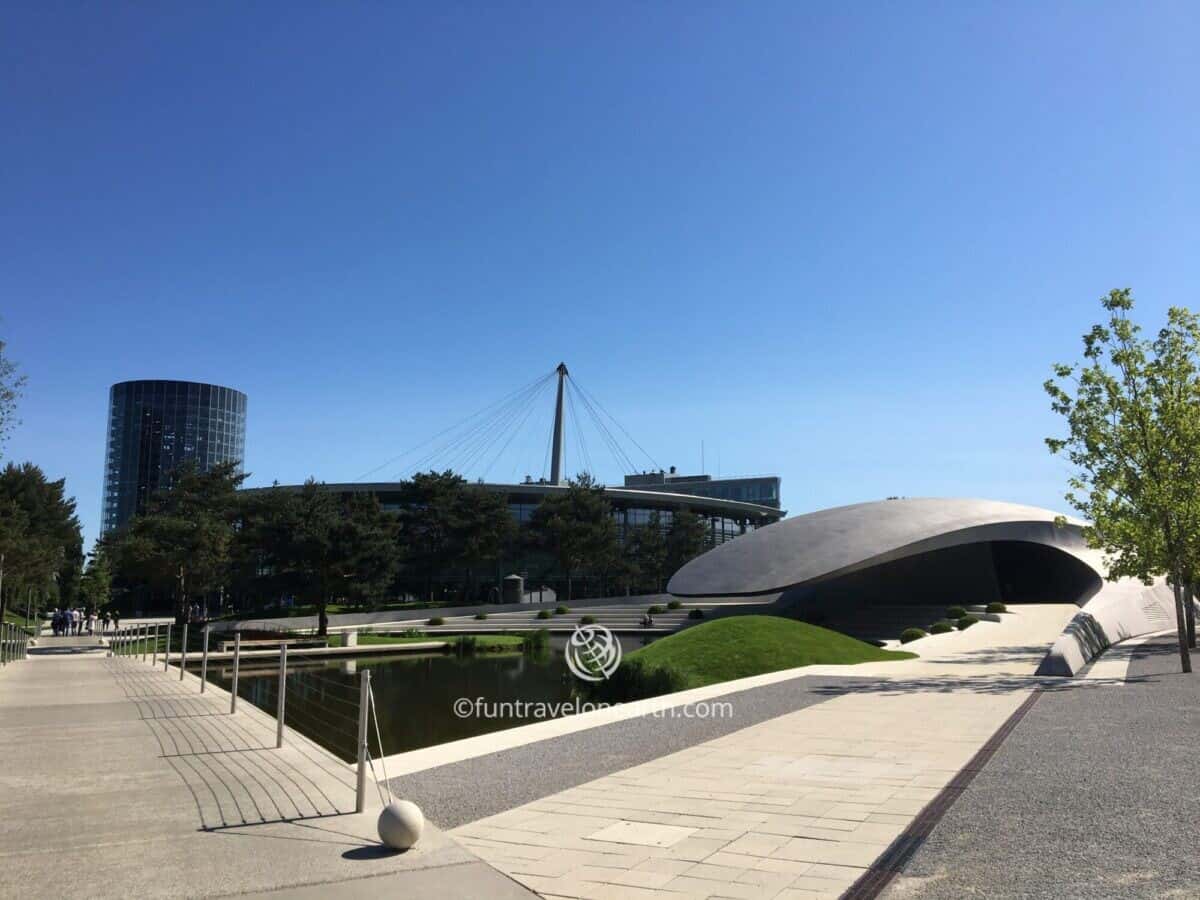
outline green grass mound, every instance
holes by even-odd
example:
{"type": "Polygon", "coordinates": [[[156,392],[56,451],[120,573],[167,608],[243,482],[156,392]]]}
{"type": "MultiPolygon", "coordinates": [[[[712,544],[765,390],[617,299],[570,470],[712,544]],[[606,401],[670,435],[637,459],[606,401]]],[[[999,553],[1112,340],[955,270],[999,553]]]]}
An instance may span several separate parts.
{"type": "Polygon", "coordinates": [[[627,655],[619,669],[601,690],[611,700],[631,700],[796,667],[821,664],[845,664],[914,658],[914,653],[884,650],[831,630],[781,617],[755,615],[728,617],[696,626],[666,637],[627,655]]]}

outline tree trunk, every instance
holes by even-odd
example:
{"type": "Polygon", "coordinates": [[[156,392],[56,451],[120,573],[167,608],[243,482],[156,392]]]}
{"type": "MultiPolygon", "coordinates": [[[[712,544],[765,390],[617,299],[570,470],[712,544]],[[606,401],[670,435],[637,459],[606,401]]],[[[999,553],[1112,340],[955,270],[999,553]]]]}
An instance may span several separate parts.
{"type": "Polygon", "coordinates": [[[566,572],[567,590],[567,603],[570,604],[573,599],[573,587],[572,576],[570,572],[566,572]]]}
{"type": "Polygon", "coordinates": [[[1179,577],[1177,575],[1173,580],[1172,586],[1175,600],[1179,644],[1182,672],[1187,674],[1192,672],[1187,631],[1186,616],[1184,607],[1183,590],[1179,577]]]}
{"type": "Polygon", "coordinates": [[[323,598],[318,601],[318,636],[324,637],[327,636],[328,623],[327,608],[327,600],[323,598]]]}
{"type": "Polygon", "coordinates": [[[1184,596],[1187,630],[1188,646],[1193,649],[1197,647],[1196,620],[1194,603],[1193,588],[1191,584],[1187,584],[1184,589],[1184,596]]]}
{"type": "Polygon", "coordinates": [[[179,568],[177,583],[176,624],[180,628],[187,618],[187,595],[186,591],[184,569],[182,565],[179,568]]]}

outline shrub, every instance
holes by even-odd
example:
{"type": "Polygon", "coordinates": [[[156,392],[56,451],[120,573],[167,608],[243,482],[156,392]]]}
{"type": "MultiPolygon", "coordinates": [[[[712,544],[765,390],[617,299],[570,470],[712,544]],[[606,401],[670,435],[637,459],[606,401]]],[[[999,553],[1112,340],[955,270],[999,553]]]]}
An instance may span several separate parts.
{"type": "Polygon", "coordinates": [[[659,605],[653,605],[648,608],[647,613],[651,615],[659,615],[664,613],[664,608],[659,605]]]}
{"type": "Polygon", "coordinates": [[[583,615],[580,620],[580,624],[587,625],[596,624],[597,620],[595,616],[591,615],[583,615]]]}
{"type": "Polygon", "coordinates": [[[427,623],[430,626],[440,626],[445,624],[445,618],[438,616],[429,619],[427,623]]]}
{"type": "Polygon", "coordinates": [[[592,686],[590,699],[600,702],[629,702],[676,692],[688,688],[685,676],[670,667],[649,667],[642,664],[640,660],[632,659],[622,663],[608,679],[592,686]]]}
{"type": "Polygon", "coordinates": [[[940,634],[955,631],[954,624],[948,621],[940,621],[930,626],[929,632],[932,634],[940,634]]]}
{"type": "Polygon", "coordinates": [[[479,612],[473,617],[477,620],[485,620],[489,617],[487,612],[479,612]]]}
{"type": "Polygon", "coordinates": [[[901,634],[899,639],[902,644],[905,644],[927,636],[927,632],[923,629],[915,627],[911,627],[904,630],[901,634]]]}
{"type": "Polygon", "coordinates": [[[558,615],[563,615],[569,613],[569,607],[565,605],[559,605],[555,607],[554,613],[558,615]]]}
{"type": "Polygon", "coordinates": [[[668,602],[667,607],[670,610],[677,610],[682,608],[682,603],[678,600],[672,600],[668,602]]]}
{"type": "Polygon", "coordinates": [[[460,653],[464,655],[474,655],[478,649],[478,640],[475,636],[465,635],[458,638],[457,647],[460,653]]]}
{"type": "Polygon", "coordinates": [[[533,632],[527,633],[523,636],[522,643],[522,650],[529,652],[544,652],[547,648],[549,644],[549,631],[546,629],[540,629],[533,632]]]}
{"type": "Polygon", "coordinates": [[[698,608],[694,608],[689,611],[688,616],[689,619],[703,619],[705,614],[704,615],[704,611],[698,608]]]}
{"type": "Polygon", "coordinates": [[[1007,612],[1007,608],[1005,604],[1001,602],[996,601],[988,604],[986,608],[987,612],[992,614],[1005,613],[1007,612]]]}
{"type": "Polygon", "coordinates": [[[963,630],[980,621],[976,616],[970,615],[964,615],[958,619],[957,626],[959,630],[963,630]]]}
{"type": "Polygon", "coordinates": [[[967,612],[965,608],[958,605],[948,607],[947,616],[949,619],[956,620],[960,619],[966,616],[967,612]]]}
{"type": "Polygon", "coordinates": [[[543,609],[537,612],[536,617],[537,619],[542,620],[550,619],[552,614],[549,610],[543,609]]]}

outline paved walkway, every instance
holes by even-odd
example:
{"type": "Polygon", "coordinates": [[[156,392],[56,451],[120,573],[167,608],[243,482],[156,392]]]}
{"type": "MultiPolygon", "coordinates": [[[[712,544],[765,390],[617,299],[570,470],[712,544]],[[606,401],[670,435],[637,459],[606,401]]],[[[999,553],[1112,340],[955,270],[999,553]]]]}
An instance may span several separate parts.
{"type": "Polygon", "coordinates": [[[272,897],[366,897],[388,892],[409,897],[528,897],[531,893],[483,863],[432,826],[416,849],[402,855],[380,848],[374,832],[376,810],[355,816],[352,772],[343,763],[289,729],[282,749],[275,749],[275,720],[244,702],[229,716],[227,694],[212,686],[201,696],[196,678],[98,654],[40,656],[8,666],[0,674],[0,806],[0,897],[203,897],[268,894],[272,897]]]}
{"type": "Polygon", "coordinates": [[[807,675],[858,675],[849,684],[829,685],[827,700],[547,796],[452,830],[451,834],[490,863],[545,896],[585,898],[777,897],[783,900],[841,896],[1030,695],[1039,682],[1031,677],[1045,650],[1077,608],[1070,606],[1020,606],[1000,624],[982,623],[964,632],[928,638],[913,646],[922,659],[848,667],[811,667],[807,675]]]}

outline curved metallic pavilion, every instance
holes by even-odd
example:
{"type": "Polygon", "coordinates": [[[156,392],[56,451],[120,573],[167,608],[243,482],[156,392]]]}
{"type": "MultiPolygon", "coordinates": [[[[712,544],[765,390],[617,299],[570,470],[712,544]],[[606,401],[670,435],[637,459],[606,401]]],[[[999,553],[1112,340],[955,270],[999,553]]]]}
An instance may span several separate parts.
{"type": "Polygon", "coordinates": [[[1107,583],[1102,555],[1087,546],[1082,534],[1083,523],[1040,508],[989,500],[950,498],[892,499],[835,508],[786,519],[716,548],[684,566],[669,580],[668,592],[683,597],[777,594],[779,607],[801,612],[853,614],[854,608],[885,604],[1021,602],[1072,602],[1084,607],[1051,649],[1039,673],[1071,675],[1105,647],[1129,637],[1169,627],[1174,622],[1172,592],[1162,581],[1149,587],[1129,578],[1107,583]]]}

